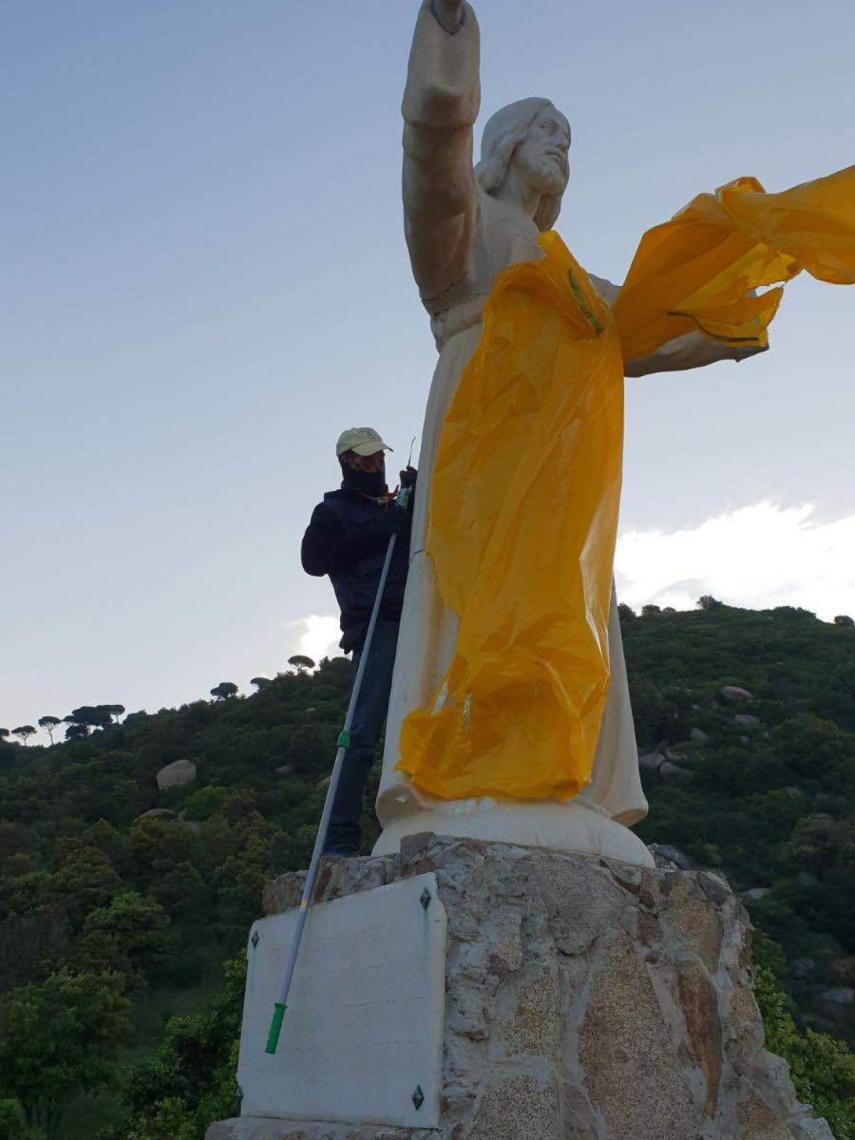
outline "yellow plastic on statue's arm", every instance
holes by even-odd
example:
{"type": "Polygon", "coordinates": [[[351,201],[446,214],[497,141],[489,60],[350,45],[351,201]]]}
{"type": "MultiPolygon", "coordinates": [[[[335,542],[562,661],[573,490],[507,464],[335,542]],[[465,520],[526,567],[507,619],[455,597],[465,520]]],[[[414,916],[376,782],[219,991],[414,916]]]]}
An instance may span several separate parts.
{"type": "Polygon", "coordinates": [[[764,348],[768,346],[767,330],[777,310],[783,295],[783,288],[779,287],[758,295],[750,296],[735,303],[707,303],[700,305],[687,301],[677,315],[690,317],[696,325],[706,336],[732,346],[759,347],[764,348]]]}
{"type": "Polygon", "coordinates": [[[642,238],[626,280],[613,308],[626,361],[645,357],[669,341],[696,328],[728,344],[763,347],[767,342],[767,329],[780,303],[781,289],[756,296],[753,290],[789,280],[804,269],[820,280],[843,284],[855,282],[855,166],[778,194],[767,194],[755,179],[741,178],[710,194],[699,195],[672,220],[649,231],[642,238]]]}
{"type": "Polygon", "coordinates": [[[798,262],[805,271],[818,280],[833,284],[855,284],[855,164],[833,174],[794,187],[781,193],[739,195],[726,187],[721,190],[722,205],[733,222],[745,233],[798,262]]]}

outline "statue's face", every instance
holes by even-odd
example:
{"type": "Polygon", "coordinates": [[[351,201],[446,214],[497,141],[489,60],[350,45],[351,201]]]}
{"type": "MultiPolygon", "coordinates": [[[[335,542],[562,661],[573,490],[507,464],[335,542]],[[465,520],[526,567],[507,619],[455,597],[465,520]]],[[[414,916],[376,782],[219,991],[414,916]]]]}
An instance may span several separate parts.
{"type": "Polygon", "coordinates": [[[570,144],[570,127],[566,118],[552,106],[541,110],[530,126],[526,139],[516,148],[511,161],[537,190],[544,195],[561,195],[565,189],[569,179],[569,166],[568,155],[570,144]]]}

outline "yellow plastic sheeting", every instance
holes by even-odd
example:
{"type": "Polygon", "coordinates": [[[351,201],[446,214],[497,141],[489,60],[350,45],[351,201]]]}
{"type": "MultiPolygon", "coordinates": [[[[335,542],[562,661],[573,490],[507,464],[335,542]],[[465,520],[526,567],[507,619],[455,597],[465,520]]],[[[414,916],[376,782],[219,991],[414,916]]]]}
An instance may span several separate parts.
{"type": "Polygon", "coordinates": [[[728,344],[762,346],[781,297],[780,287],[755,297],[753,290],[787,280],[804,268],[820,280],[855,283],[855,167],[779,194],[766,194],[754,179],[742,179],[695,199],[675,219],[644,234],[623,288],[610,312],[556,234],[541,235],[544,260],[510,267],[498,279],[485,307],[482,340],[460,380],[443,427],[432,483],[427,544],[442,600],[460,619],[455,658],[430,707],[410,714],[402,727],[400,764],[417,788],[439,798],[569,799],[590,780],[609,678],[607,627],[621,478],[623,419],[623,361],[642,359],[673,338],[698,329],[728,344]]]}
{"type": "Polygon", "coordinates": [[[833,284],[855,284],[855,165],[841,171],[779,193],[743,194],[733,187],[724,187],[720,192],[723,207],[733,222],[754,239],[794,259],[816,279],[833,284]]]}
{"type": "Polygon", "coordinates": [[[838,284],[855,283],[855,166],[777,194],[766,194],[757,179],[741,178],[710,194],[701,194],[671,220],[645,233],[614,308],[626,360],[641,360],[671,339],[699,328],[716,339],[736,345],[766,347],[766,330],[781,298],[780,288],[755,297],[751,290],[788,280],[804,269],[820,280],[838,284]]]}
{"type": "Polygon", "coordinates": [[[438,711],[411,713],[403,727],[401,766],[422,790],[445,799],[480,794],[526,799],[569,798],[589,780],[609,677],[607,629],[621,474],[623,371],[619,338],[609,310],[555,233],[542,236],[545,259],[515,266],[500,275],[485,309],[483,337],[459,384],[445,422],[433,477],[428,544],[444,603],[461,617],[456,653],[438,711]]]}

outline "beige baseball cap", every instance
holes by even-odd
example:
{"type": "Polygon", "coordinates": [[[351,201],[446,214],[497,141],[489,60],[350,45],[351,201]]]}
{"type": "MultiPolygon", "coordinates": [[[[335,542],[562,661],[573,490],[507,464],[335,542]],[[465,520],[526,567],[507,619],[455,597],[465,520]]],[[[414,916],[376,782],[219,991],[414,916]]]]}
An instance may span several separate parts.
{"type": "Polygon", "coordinates": [[[385,443],[377,431],[370,427],[348,428],[339,436],[336,446],[336,455],[340,456],[348,451],[352,451],[361,456],[373,455],[382,450],[394,450],[385,443]]]}

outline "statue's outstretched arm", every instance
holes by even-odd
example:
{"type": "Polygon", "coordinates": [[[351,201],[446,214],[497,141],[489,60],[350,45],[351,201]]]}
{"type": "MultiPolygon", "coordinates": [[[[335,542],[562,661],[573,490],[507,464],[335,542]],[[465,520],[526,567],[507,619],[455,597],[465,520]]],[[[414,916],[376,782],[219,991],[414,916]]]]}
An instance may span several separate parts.
{"type": "Polygon", "coordinates": [[[686,370],[701,367],[720,361],[740,361],[767,350],[763,347],[735,347],[716,340],[699,331],[693,331],[668,342],[655,352],[644,358],[625,363],[625,376],[638,377],[656,373],[686,370]]]}
{"type": "MultiPolygon", "coordinates": [[[[711,338],[698,330],[673,339],[665,344],[655,352],[644,358],[625,362],[625,376],[634,378],[657,373],[692,369],[724,360],[739,361],[766,350],[758,347],[733,347],[711,338]]],[[[590,280],[601,297],[611,306],[620,292],[620,286],[589,273],[590,280]]]]}
{"type": "Polygon", "coordinates": [[[477,193],[472,164],[472,130],[478,114],[480,100],[478,24],[472,7],[463,0],[424,0],[415,29],[402,108],[404,120],[403,192],[406,236],[414,276],[425,300],[439,296],[465,274],[477,213],[477,193]]]}

